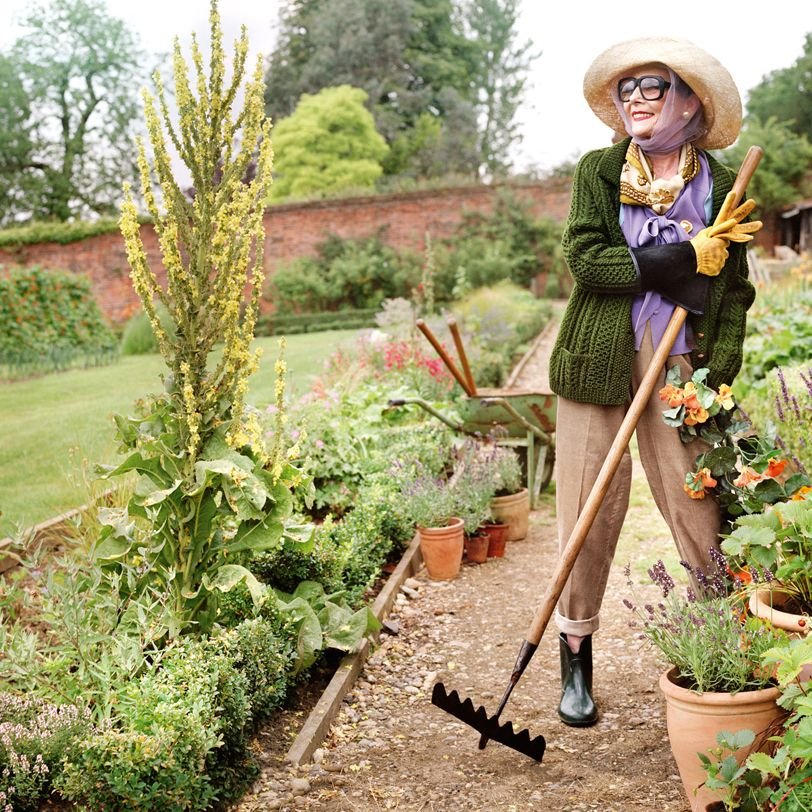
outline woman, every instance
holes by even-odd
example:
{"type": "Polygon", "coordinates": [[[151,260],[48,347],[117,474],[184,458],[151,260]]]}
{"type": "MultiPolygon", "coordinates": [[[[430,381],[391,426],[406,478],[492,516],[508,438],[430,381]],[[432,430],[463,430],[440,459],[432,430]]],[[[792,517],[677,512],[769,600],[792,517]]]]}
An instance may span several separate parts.
{"type": "MultiPolygon", "coordinates": [[[[751,200],[736,209],[726,231],[713,237],[708,232],[736,176],[702,149],[727,147],[737,138],[741,122],[741,100],[730,74],[712,57],[688,41],[647,37],[617,44],[596,58],[584,78],[584,94],[595,114],[615,131],[628,134],[612,146],[585,154],[576,168],[563,247],[575,283],[551,358],[549,379],[558,399],[556,444],[559,463],[556,482],[559,543],[565,545],[676,303],[690,312],[636,431],[639,452],[655,502],[668,525],[683,560],[705,569],[710,547],[717,547],[721,516],[714,500],[688,500],[681,487],[699,451],[696,444],[683,445],[676,430],[665,425],[657,393],[669,367],[679,363],[685,380],[695,368],[708,367],[708,386],[731,383],[741,365],[746,313],[756,294],[748,281],[745,246],[761,223],[741,223],[755,205],[751,200]]],[[[594,724],[599,716],[592,695],[592,634],[598,629],[600,604],[629,499],[631,460],[627,450],[575,565],[557,608],[562,676],[561,720],[574,727],[594,724]]]]}

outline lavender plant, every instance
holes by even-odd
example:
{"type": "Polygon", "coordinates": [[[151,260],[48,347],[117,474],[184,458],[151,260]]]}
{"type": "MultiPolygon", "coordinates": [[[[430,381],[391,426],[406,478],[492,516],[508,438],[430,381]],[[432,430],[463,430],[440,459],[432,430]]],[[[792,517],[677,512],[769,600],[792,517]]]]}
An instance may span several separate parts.
{"type": "MultiPolygon", "coordinates": [[[[713,566],[708,573],[681,562],[693,580],[683,596],[677,593],[675,582],[660,559],[648,572],[651,581],[661,590],[662,599],[656,604],[647,602],[640,606],[625,598],[624,605],[635,614],[632,623],[668,663],[676,668],[678,680],[685,687],[698,692],[732,692],[765,687],[771,683],[770,673],[761,668],[761,656],[767,650],[786,641],[786,633],[758,618],[746,617],[735,589],[737,584],[729,575],[725,557],[715,549],[711,551],[713,566]]],[[[628,585],[633,588],[628,565],[626,571],[628,585]]]]}

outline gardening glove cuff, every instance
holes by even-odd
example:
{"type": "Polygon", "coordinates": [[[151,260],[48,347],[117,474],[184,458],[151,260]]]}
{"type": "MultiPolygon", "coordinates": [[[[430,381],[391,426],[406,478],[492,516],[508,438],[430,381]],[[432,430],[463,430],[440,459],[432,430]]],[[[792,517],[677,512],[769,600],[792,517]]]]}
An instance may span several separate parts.
{"type": "Polygon", "coordinates": [[[709,282],[708,277],[697,273],[697,265],[696,254],[690,242],[677,243],[629,249],[638,275],[639,292],[654,290],[676,304],[695,314],[700,315],[704,312],[709,282]]]}

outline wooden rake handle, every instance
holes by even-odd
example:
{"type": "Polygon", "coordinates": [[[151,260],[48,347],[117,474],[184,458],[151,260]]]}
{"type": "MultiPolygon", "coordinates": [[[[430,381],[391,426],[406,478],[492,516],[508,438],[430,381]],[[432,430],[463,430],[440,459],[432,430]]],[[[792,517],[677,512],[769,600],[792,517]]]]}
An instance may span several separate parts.
{"type": "MultiPolygon", "coordinates": [[[[527,642],[534,646],[538,645],[550,620],[578,556],[604,499],[638,422],[647,404],[680,330],[687,316],[687,311],[677,305],[624,419],[556,566],[546,596],[536,612],[526,638],[527,642]]],[[[722,223],[737,206],[763,154],[763,149],[755,146],[750,148],[741,166],[731,191],[727,196],[714,223],[722,223]]]]}

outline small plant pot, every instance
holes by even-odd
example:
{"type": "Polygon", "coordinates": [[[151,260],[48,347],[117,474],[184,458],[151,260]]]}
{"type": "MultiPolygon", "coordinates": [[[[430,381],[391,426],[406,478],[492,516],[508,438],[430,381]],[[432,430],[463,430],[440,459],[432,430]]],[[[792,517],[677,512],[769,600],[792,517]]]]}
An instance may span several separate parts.
{"type": "Polygon", "coordinates": [[[468,538],[466,542],[466,556],[467,560],[473,563],[480,564],[485,563],[488,557],[489,537],[486,533],[479,533],[468,538]]]}
{"type": "Polygon", "coordinates": [[[423,528],[418,528],[421,552],[429,577],[434,580],[452,580],[459,572],[462,560],[464,541],[464,524],[462,518],[452,518],[445,527],[423,528]]]}
{"type": "Polygon", "coordinates": [[[487,553],[488,557],[503,557],[507,541],[508,525],[503,523],[488,523],[484,525],[484,529],[488,537],[488,549],[487,553]]]}

